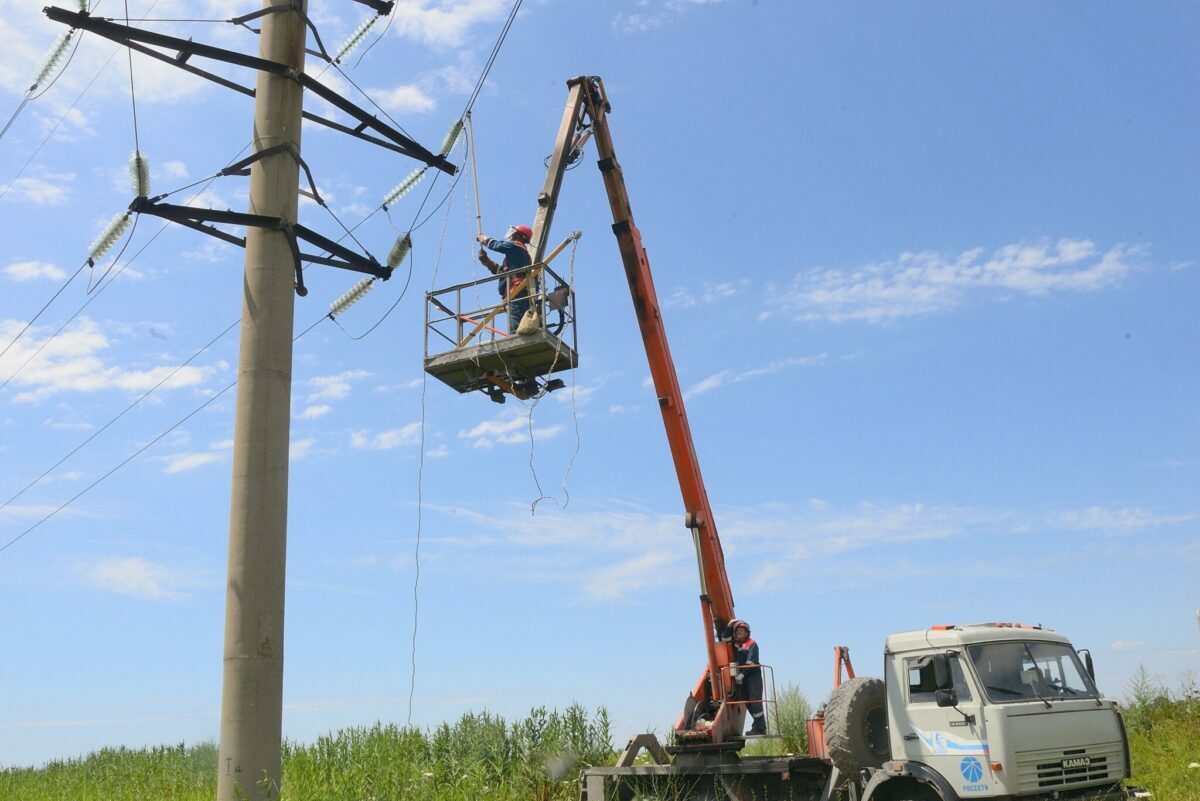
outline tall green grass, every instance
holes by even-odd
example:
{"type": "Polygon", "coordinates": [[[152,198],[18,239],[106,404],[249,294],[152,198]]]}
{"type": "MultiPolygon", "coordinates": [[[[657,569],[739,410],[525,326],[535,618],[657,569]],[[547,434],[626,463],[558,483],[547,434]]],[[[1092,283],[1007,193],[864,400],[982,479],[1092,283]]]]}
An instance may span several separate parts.
{"type": "Polygon", "coordinates": [[[1193,675],[1184,675],[1178,690],[1169,690],[1142,667],[1130,683],[1123,712],[1129,736],[1133,774],[1131,784],[1144,787],[1153,793],[1155,801],[1200,801],[1200,767],[1188,767],[1194,764],[1200,765],[1200,689],[1193,675]]]}
{"type": "MultiPolygon", "coordinates": [[[[609,719],[603,707],[594,714],[575,704],[562,712],[534,709],[524,718],[511,721],[487,712],[463,715],[458,721],[425,731],[385,724],[340,730],[308,744],[284,743],[281,801],[565,801],[577,799],[579,773],[588,766],[612,764],[614,760],[609,719]]],[[[217,749],[210,744],[142,749],[105,749],[78,759],[56,761],[39,768],[0,769],[0,801],[212,801],[216,794],[217,749]]],[[[1130,739],[1135,784],[1153,791],[1155,801],[1200,801],[1200,769],[1187,766],[1200,761],[1200,688],[1188,677],[1177,690],[1168,690],[1142,671],[1130,686],[1124,712],[1130,739]]],[[[804,722],[812,708],[798,687],[788,686],[778,694],[779,739],[752,741],[744,754],[805,753],[804,722]]]]}
{"type": "MultiPolygon", "coordinates": [[[[465,801],[484,798],[499,801],[557,801],[577,798],[579,771],[589,766],[613,763],[610,720],[602,707],[593,715],[577,704],[561,712],[534,708],[526,718],[510,722],[489,712],[465,715],[454,724],[443,724],[429,731],[379,724],[372,727],[343,729],[306,745],[284,742],[281,801],[465,801]]],[[[79,759],[52,762],[41,768],[12,768],[0,771],[0,799],[7,801],[210,801],[216,797],[217,750],[212,744],[145,749],[106,749],[79,759]]]]}

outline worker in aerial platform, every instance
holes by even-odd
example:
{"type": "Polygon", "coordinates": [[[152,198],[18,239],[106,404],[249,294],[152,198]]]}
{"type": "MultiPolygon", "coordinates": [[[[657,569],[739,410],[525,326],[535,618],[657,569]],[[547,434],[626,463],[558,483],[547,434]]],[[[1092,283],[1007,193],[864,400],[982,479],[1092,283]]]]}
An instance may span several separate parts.
{"type": "MultiPolygon", "coordinates": [[[[479,261],[491,272],[497,275],[519,270],[531,266],[532,260],[527,248],[532,236],[532,229],[524,224],[509,227],[504,240],[497,240],[479,233],[477,240],[481,246],[478,255],[479,261]],[[501,254],[505,257],[501,263],[494,262],[485,252],[484,248],[501,254]]],[[[499,290],[502,297],[509,300],[508,316],[509,320],[509,333],[515,334],[522,318],[530,306],[531,293],[527,290],[517,294],[516,290],[524,284],[527,279],[527,274],[523,274],[507,278],[499,283],[499,290]]]]}
{"type": "Polygon", "coordinates": [[[740,699],[748,701],[747,709],[754,721],[746,736],[759,736],[767,734],[766,719],[762,702],[763,692],[763,684],[762,673],[759,661],[759,646],[750,636],[750,627],[744,620],[736,619],[729,624],[732,630],[737,670],[735,680],[738,686],[740,699]]]}

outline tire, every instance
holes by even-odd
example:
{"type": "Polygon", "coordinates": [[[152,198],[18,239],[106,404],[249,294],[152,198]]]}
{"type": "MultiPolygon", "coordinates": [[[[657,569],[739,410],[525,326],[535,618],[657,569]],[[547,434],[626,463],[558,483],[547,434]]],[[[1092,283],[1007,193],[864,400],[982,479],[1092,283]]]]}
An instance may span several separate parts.
{"type": "Polygon", "coordinates": [[[891,757],[887,723],[886,691],[883,682],[878,679],[861,677],[848,680],[833,691],[825,709],[824,728],[826,743],[831,760],[845,779],[855,778],[863,768],[878,768],[891,757]]]}

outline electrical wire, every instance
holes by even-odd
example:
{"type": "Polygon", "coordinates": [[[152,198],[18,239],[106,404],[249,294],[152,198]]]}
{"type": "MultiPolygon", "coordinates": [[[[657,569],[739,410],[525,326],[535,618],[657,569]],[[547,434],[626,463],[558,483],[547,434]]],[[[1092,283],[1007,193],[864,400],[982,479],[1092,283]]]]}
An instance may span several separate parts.
{"type": "Polygon", "coordinates": [[[514,4],[488,59],[477,83],[459,119],[464,118],[467,112],[471,110],[481,90],[513,23],[522,3],[522,0],[515,0],[514,4]]]}
{"type": "MultiPolygon", "coordinates": [[[[40,317],[53,302],[82,271],[88,265],[88,261],[85,260],[77,269],[42,306],[39,310],[25,325],[21,330],[4,348],[0,353],[0,358],[3,358],[11,348],[29,329],[40,317]]],[[[0,389],[9,382],[6,380],[3,385],[0,385],[0,389]]]]}
{"type": "Polygon", "coordinates": [[[75,56],[83,37],[82,33],[75,41],[70,54],[60,70],[59,69],[51,81],[40,91],[36,83],[27,90],[21,102],[0,131],[0,140],[2,140],[29,102],[39,99],[47,93],[54,86],[69,67],[75,56]]]}
{"type": "MultiPolygon", "coordinates": [[[[124,235],[125,241],[121,249],[110,263],[105,271],[96,282],[95,286],[97,292],[100,285],[112,271],[122,257],[132,241],[138,223],[142,215],[138,214],[134,216],[131,229],[128,235],[124,235]]],[[[91,279],[91,275],[89,272],[89,282],[85,294],[91,295],[94,290],[91,279]]]]}
{"type": "MultiPolygon", "coordinates": [[[[22,166],[18,172],[0,192],[0,198],[3,198],[34,160],[68,116],[92,87],[120,51],[121,47],[118,45],[101,67],[97,70],[81,92],[63,113],[38,146],[22,166]]],[[[89,8],[89,13],[94,12],[104,0],[98,0],[89,8]]],[[[155,0],[146,12],[148,13],[156,7],[161,0],[155,0]]],[[[66,71],[66,64],[55,81],[66,71]]],[[[71,58],[75,57],[73,50],[71,58]]]]}
{"type": "MultiPolygon", "coordinates": [[[[29,358],[0,384],[0,392],[45,349],[47,345],[59,336],[68,325],[73,321],[119,277],[121,273],[141,255],[172,224],[168,221],[164,223],[154,235],[127,261],[105,281],[99,282],[88,298],[52,335],[43,342],[29,358]]],[[[218,173],[207,179],[204,188],[193,195],[189,202],[199,197],[216,178],[223,173],[218,173]]],[[[247,149],[251,146],[252,142],[247,144],[229,161],[230,165],[236,162],[247,149]]],[[[16,340],[20,338],[33,322],[33,320],[0,354],[1,358],[16,340]]],[[[77,271],[76,276],[87,264],[86,260],[77,271]]],[[[35,320],[45,310],[45,306],[33,319],[35,320]]],[[[67,286],[64,284],[54,298],[67,286]]]]}
{"type": "MultiPolygon", "coordinates": [[[[567,486],[567,481],[580,448],[580,434],[575,395],[576,391],[575,368],[571,367],[572,378],[571,397],[576,439],[576,446],[563,476],[562,485],[564,492],[564,502],[560,504],[554,496],[546,495],[540,483],[535,464],[535,449],[533,419],[533,413],[548,392],[544,387],[534,398],[532,403],[528,405],[528,415],[527,424],[530,441],[529,459],[528,461],[533,481],[539,496],[532,501],[530,507],[531,515],[535,515],[538,504],[544,500],[551,500],[559,510],[565,509],[569,505],[570,495],[567,486]]],[[[575,237],[570,257],[569,276],[569,286],[574,287],[574,261],[579,239],[575,237]]],[[[559,359],[560,352],[557,348],[548,373],[553,373],[559,359]]]]}
{"type": "MultiPolygon", "coordinates": [[[[238,383],[236,379],[230,383],[155,437],[66,501],[0,547],[0,554],[38,528],[157,443],[226,393],[238,383]]],[[[293,339],[293,343],[311,331],[324,320],[324,315],[293,339]]]]}
{"type": "Polygon", "coordinates": [[[392,11],[389,13],[387,22],[384,28],[379,34],[364,50],[359,56],[352,67],[357,68],[370,50],[386,35],[392,24],[396,13],[396,5],[393,5],[392,11]]]}
{"type": "MultiPolygon", "coordinates": [[[[424,471],[427,405],[426,401],[428,373],[422,368],[422,375],[420,428],[417,485],[417,517],[414,550],[413,617],[411,647],[411,667],[407,722],[406,725],[411,726],[413,701],[415,692],[416,670],[416,649],[418,636],[419,610],[420,552],[423,518],[423,475],[424,471]]],[[[431,289],[435,288],[442,258],[451,210],[448,206],[431,277],[431,289]]]]}
{"type": "MultiPolygon", "coordinates": [[[[127,47],[128,64],[129,68],[131,101],[134,139],[135,141],[135,151],[140,152],[135,86],[132,56],[133,51],[131,47],[127,47]]],[[[129,27],[129,17],[128,0],[124,0],[126,26],[129,27]]]]}
{"type": "Polygon", "coordinates": [[[140,396],[60,459],[0,505],[0,511],[6,508],[65,462],[72,456],[109,428],[153,393],[169,381],[184,368],[226,335],[241,322],[239,318],[210,340],[187,359],[172,370],[157,383],[140,396]]]}

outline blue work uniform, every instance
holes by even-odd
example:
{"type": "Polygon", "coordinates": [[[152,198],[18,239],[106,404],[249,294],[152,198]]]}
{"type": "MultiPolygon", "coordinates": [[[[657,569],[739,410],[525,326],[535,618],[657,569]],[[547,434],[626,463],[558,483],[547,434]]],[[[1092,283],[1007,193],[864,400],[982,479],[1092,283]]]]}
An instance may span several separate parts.
{"type": "MultiPolygon", "coordinates": [[[[494,239],[488,238],[481,245],[504,256],[503,262],[497,265],[489,260],[484,262],[493,273],[501,274],[531,266],[532,260],[529,252],[522,244],[506,239],[494,239]]],[[[530,306],[530,294],[527,290],[511,300],[509,304],[509,332],[515,333],[522,317],[530,306]]],[[[501,296],[507,298],[511,292],[523,283],[525,276],[521,275],[500,282],[499,287],[501,296]]]]}
{"type": "Polygon", "coordinates": [[[753,639],[747,638],[743,643],[734,643],[736,663],[742,676],[741,687],[742,699],[748,701],[747,708],[753,720],[749,734],[766,734],[766,721],[761,700],[763,696],[763,685],[762,672],[759,663],[759,647],[753,639]],[[752,667],[741,667],[749,664],[752,667]]]}

